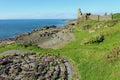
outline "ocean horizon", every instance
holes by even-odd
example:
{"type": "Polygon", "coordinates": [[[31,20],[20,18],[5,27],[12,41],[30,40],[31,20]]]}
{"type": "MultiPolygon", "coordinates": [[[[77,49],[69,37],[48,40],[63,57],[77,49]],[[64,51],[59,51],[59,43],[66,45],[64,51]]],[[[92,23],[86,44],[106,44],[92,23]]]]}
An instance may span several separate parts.
{"type": "Polygon", "coordinates": [[[28,32],[30,32],[35,29],[42,28],[45,26],[50,26],[54,25],[59,27],[64,26],[68,23],[63,20],[69,20],[67,19],[0,19],[0,40],[11,38],[16,38],[14,37],[18,34],[22,34],[28,32]]]}

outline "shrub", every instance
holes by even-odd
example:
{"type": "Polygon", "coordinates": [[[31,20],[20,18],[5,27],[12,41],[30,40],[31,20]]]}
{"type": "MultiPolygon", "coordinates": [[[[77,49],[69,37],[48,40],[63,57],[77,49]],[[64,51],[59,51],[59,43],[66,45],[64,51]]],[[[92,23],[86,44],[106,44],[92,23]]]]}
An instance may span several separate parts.
{"type": "Polygon", "coordinates": [[[104,35],[100,34],[89,38],[86,40],[84,40],[83,44],[95,44],[93,43],[97,44],[95,43],[100,43],[104,41],[105,38],[104,35]]]}

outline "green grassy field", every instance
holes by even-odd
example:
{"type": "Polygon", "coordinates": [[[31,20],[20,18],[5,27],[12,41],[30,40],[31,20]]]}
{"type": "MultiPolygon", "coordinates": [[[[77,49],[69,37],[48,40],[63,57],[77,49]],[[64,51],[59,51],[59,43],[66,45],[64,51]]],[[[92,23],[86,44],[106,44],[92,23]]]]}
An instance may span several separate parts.
{"type": "MultiPolygon", "coordinates": [[[[119,55],[115,56],[113,56],[110,58],[107,57],[110,55],[112,55],[117,53],[115,50],[112,54],[111,52],[113,49],[120,46],[120,19],[119,21],[117,17],[118,16],[117,13],[114,17],[114,20],[110,21],[100,21],[102,22],[94,21],[89,21],[76,25],[75,24],[76,28],[73,31],[74,36],[75,34],[76,39],[63,47],[56,50],[50,49],[41,49],[34,46],[28,46],[26,49],[26,47],[15,44],[9,45],[5,47],[0,47],[0,52],[2,52],[8,50],[16,49],[25,50],[31,50],[40,54],[50,53],[51,54],[56,54],[60,53],[63,57],[64,56],[74,64],[77,72],[76,72],[79,77],[82,78],[79,80],[120,80],[120,66],[119,55]],[[99,28],[95,28],[99,26],[101,27],[99,28]],[[89,31],[93,31],[92,33],[89,31]]],[[[73,80],[78,80],[75,77],[74,75],[73,80]]],[[[120,48],[116,48],[119,49],[120,52],[120,48]]]]}
{"type": "MultiPolygon", "coordinates": [[[[102,27],[98,29],[94,30],[96,31],[92,33],[89,33],[89,30],[91,29],[86,30],[83,30],[79,31],[84,25],[89,24],[92,26],[91,28],[95,25],[102,22],[91,21],[88,21],[88,22],[78,25],[77,24],[75,31],[74,29],[74,33],[76,36],[76,40],[67,45],[59,51],[63,54],[73,60],[78,67],[79,75],[81,75],[81,79],[84,80],[120,80],[120,74],[119,76],[120,67],[120,63],[119,61],[109,62],[106,57],[106,55],[110,54],[110,50],[117,46],[119,46],[120,40],[120,24],[118,23],[115,25],[111,27],[102,27]],[[81,46],[81,43],[88,42],[92,40],[96,40],[96,36],[98,36],[100,34],[104,35],[104,41],[100,43],[94,43],[82,44],[81,46]]],[[[109,22],[109,21],[105,23],[106,24],[110,23],[109,22]]],[[[102,23],[104,23],[103,21],[102,23]]]]}

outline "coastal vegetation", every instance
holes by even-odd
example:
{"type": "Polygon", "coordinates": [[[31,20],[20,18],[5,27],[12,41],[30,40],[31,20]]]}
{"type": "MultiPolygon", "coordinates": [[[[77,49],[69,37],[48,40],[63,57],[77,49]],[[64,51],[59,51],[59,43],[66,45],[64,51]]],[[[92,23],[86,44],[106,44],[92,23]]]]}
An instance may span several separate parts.
{"type": "MultiPolygon", "coordinates": [[[[1,53],[8,50],[28,50],[36,53],[39,54],[38,56],[45,54],[49,54],[47,53],[54,55],[60,54],[60,55],[65,57],[71,64],[72,67],[74,68],[72,72],[73,74],[72,79],[75,80],[120,80],[120,19],[119,21],[120,14],[114,14],[113,16],[113,20],[107,21],[100,21],[88,20],[85,22],[78,24],[69,26],[72,30],[72,32],[75,36],[75,40],[74,40],[63,46],[56,49],[46,49],[40,48],[35,45],[27,45],[11,44],[3,47],[3,46],[0,47],[0,51],[1,53]]],[[[6,56],[5,55],[5,54],[1,54],[0,57],[6,56]]]]}

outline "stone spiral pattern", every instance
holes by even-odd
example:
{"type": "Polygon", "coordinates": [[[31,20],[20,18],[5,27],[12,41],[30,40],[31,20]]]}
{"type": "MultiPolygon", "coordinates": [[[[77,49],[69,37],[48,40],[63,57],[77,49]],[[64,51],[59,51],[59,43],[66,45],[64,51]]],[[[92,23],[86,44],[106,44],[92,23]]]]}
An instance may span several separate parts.
{"type": "Polygon", "coordinates": [[[68,63],[65,59],[58,55],[56,56],[52,56],[48,54],[47,55],[39,56],[34,53],[30,53],[28,54],[21,55],[19,54],[15,54],[11,56],[8,56],[0,58],[0,80],[69,80],[69,73],[68,66],[67,62],[68,63]]]}

